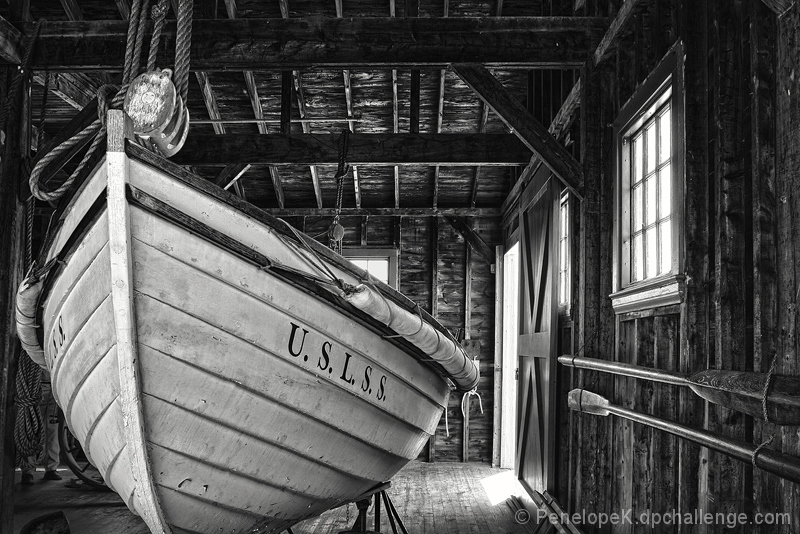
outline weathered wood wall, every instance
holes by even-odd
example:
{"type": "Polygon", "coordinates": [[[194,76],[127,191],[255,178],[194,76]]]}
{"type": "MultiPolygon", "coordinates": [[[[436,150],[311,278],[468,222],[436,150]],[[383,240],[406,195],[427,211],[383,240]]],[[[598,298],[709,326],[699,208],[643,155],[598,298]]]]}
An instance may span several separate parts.
{"type": "MultiPolygon", "coordinates": [[[[457,231],[443,218],[419,217],[386,217],[375,216],[367,218],[343,216],[341,224],[345,227],[344,248],[394,248],[399,250],[400,291],[435,316],[460,339],[467,338],[478,341],[481,378],[477,391],[481,396],[483,415],[477,398],[471,397],[469,404],[468,458],[464,458],[462,394],[451,394],[447,411],[449,436],[443,416],[432,446],[421,453],[420,458],[435,461],[471,461],[490,462],[492,455],[495,277],[490,265],[478,254],[468,250],[469,246],[457,231]]],[[[472,228],[491,248],[500,243],[501,230],[499,218],[482,218],[471,221],[472,228]]],[[[289,219],[296,227],[326,243],[325,233],[330,224],[331,218],[311,217],[289,219]]]]}
{"type": "MultiPolygon", "coordinates": [[[[688,373],[708,368],[767,372],[775,354],[777,374],[799,375],[796,328],[800,282],[796,255],[800,247],[800,194],[795,184],[800,176],[800,80],[795,69],[800,55],[800,9],[796,4],[780,18],[760,0],[653,0],[642,4],[610,59],[584,70],[581,135],[586,190],[580,213],[580,233],[575,245],[578,290],[573,299],[573,330],[561,343],[581,355],[688,373]],[[613,199],[612,123],[620,109],[673,44],[681,39],[685,53],[685,159],[683,271],[687,280],[681,304],[616,317],[610,309],[613,199]]],[[[679,525],[606,525],[600,532],[723,532],[791,533],[800,528],[800,486],[728,457],[622,419],[575,414],[561,424],[569,434],[569,453],[560,462],[560,472],[575,483],[562,484],[557,492],[570,511],[620,512],[632,508],[634,519],[644,512],[694,512],[762,514],[786,511],[791,516],[788,525],[737,524],[679,525]]],[[[778,427],[700,400],[688,390],[591,372],[561,372],[562,388],[585,387],[625,407],[759,445],[775,433],[769,448],[800,457],[800,434],[797,427],[778,427]]],[[[587,2],[586,11],[614,15],[622,2],[587,2]]]]}

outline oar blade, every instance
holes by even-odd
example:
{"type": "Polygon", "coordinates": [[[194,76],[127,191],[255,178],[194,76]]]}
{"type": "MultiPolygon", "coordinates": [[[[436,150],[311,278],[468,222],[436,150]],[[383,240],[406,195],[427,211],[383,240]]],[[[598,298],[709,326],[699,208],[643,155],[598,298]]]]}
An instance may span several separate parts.
{"type": "Polygon", "coordinates": [[[571,410],[588,413],[597,415],[606,416],[610,413],[608,409],[609,401],[603,397],[595,393],[578,388],[571,391],[568,396],[568,403],[571,410]]]}
{"type": "MultiPolygon", "coordinates": [[[[744,413],[763,420],[763,400],[764,390],[768,375],[761,373],[729,371],[725,370],[704,370],[689,377],[690,388],[697,394],[710,402],[744,413]]],[[[782,425],[800,425],[800,378],[791,376],[774,375],[768,391],[767,402],[767,411],[770,422],[782,425]]]]}

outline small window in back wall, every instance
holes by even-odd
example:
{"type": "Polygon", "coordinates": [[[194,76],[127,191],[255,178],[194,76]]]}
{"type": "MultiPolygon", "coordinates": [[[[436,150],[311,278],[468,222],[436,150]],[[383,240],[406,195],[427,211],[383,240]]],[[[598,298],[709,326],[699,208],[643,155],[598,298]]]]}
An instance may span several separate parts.
{"type": "Polygon", "coordinates": [[[682,47],[678,42],[623,107],[614,125],[616,183],[615,194],[615,227],[614,235],[615,263],[614,292],[611,296],[614,309],[619,313],[679,303],[682,294],[681,259],[683,231],[683,127],[684,123],[682,47]]]}
{"type": "Polygon", "coordinates": [[[344,249],[342,255],[357,266],[367,271],[373,278],[386,284],[395,289],[398,289],[398,251],[395,249],[344,249]]]}

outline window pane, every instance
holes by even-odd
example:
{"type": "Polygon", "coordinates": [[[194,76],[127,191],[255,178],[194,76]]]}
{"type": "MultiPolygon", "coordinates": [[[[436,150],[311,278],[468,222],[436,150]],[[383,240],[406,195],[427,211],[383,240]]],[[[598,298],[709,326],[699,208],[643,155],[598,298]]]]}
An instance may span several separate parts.
{"type": "Polygon", "coordinates": [[[353,264],[362,269],[368,271],[368,260],[366,259],[351,258],[350,260],[353,264]]]}
{"type": "Polygon", "coordinates": [[[656,162],[656,132],[655,121],[649,125],[646,131],[646,145],[647,152],[646,173],[650,173],[655,170],[656,162]]]}
{"type": "Polygon", "coordinates": [[[669,163],[659,171],[660,187],[660,197],[659,202],[660,206],[659,219],[665,218],[671,214],[671,185],[672,181],[671,170],[671,165],[669,163]]]}
{"type": "Polygon", "coordinates": [[[656,222],[657,208],[657,186],[656,177],[652,176],[645,180],[646,190],[646,198],[647,200],[645,208],[645,213],[646,225],[651,225],[656,222]]]}
{"type": "Polygon", "coordinates": [[[368,259],[368,265],[367,269],[369,273],[377,279],[385,283],[388,283],[389,273],[389,264],[388,259],[368,259]]]}
{"type": "Polygon", "coordinates": [[[672,248],[671,219],[667,220],[659,225],[660,233],[661,257],[661,263],[660,274],[669,272],[671,269],[672,255],[671,257],[672,248]]]}
{"type": "Polygon", "coordinates": [[[633,178],[632,183],[637,183],[642,179],[643,175],[642,171],[643,167],[643,135],[637,135],[633,141],[633,178]]]}
{"type": "Polygon", "coordinates": [[[653,227],[647,230],[645,239],[646,249],[646,266],[645,277],[648,278],[655,276],[657,272],[658,265],[657,228],[653,227]]]}
{"type": "Polygon", "coordinates": [[[632,227],[631,231],[636,232],[642,229],[643,223],[643,191],[644,187],[642,183],[633,188],[633,204],[632,208],[633,216],[632,227]]]}
{"type": "Polygon", "coordinates": [[[643,234],[637,234],[632,241],[632,262],[633,266],[632,273],[632,277],[634,281],[642,280],[644,276],[643,247],[643,234]]]}
{"type": "Polygon", "coordinates": [[[659,163],[663,163],[671,158],[671,108],[667,107],[665,112],[659,117],[660,135],[659,163]]]}

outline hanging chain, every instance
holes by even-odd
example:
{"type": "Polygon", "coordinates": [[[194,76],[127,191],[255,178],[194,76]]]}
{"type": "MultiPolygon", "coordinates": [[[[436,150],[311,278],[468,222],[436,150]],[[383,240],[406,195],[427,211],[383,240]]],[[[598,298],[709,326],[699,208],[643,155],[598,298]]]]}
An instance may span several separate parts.
{"type": "Polygon", "coordinates": [[[344,180],[349,171],[349,166],[346,159],[349,146],[349,129],[343,129],[338,141],[339,159],[338,168],[335,177],[337,188],[337,195],[335,211],[335,215],[329,229],[329,234],[330,248],[341,255],[342,249],[342,242],[344,235],[344,229],[340,223],[340,216],[343,202],[344,180]]]}

